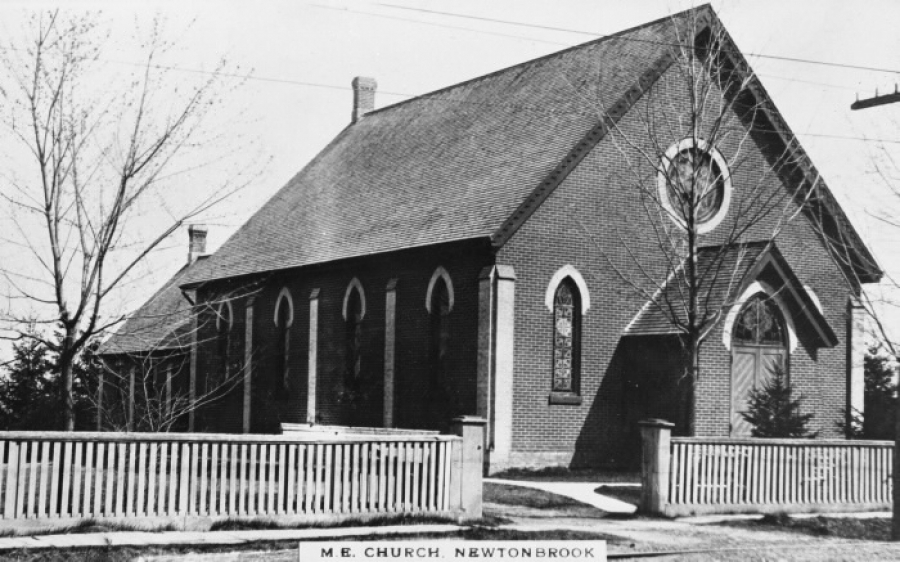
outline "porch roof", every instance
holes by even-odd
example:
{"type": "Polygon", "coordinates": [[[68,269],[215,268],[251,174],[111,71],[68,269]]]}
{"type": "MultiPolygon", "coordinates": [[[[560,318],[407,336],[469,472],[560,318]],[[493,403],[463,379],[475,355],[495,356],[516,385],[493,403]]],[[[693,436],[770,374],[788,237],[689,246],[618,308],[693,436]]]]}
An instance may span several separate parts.
{"type": "MultiPolygon", "coordinates": [[[[796,324],[807,334],[811,334],[812,342],[816,347],[830,347],[837,344],[838,338],[825,317],[817,300],[799,280],[773,241],[758,241],[745,243],[699,248],[697,259],[698,314],[705,322],[707,333],[727,315],[729,309],[737,304],[747,288],[755,281],[764,282],[783,300],[796,324]]],[[[642,308],[625,329],[624,336],[673,335],[685,333],[688,315],[688,283],[685,272],[685,263],[682,262],[653,297],[642,308]]]]}

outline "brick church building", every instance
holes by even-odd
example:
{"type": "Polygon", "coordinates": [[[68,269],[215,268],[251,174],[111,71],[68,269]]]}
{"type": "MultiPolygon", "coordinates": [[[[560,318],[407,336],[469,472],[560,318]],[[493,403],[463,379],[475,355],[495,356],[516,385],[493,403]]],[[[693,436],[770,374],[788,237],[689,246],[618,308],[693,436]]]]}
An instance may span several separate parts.
{"type": "MultiPolygon", "coordinates": [[[[838,437],[848,409],[862,406],[861,285],[881,278],[877,265],[710,7],[704,6],[380,109],[374,109],[375,80],[355,78],[351,123],[217,251],[184,269],[167,291],[186,299],[173,305],[192,340],[179,348],[186,359],[179,375],[195,396],[225,383],[224,395],[190,414],[190,427],[198,431],[277,432],[281,423],[440,429],[456,414],[485,416],[490,470],[519,465],[612,465],[633,462],[639,419],[652,416],[673,420],[683,434],[691,410],[697,436],[747,435],[749,428],[739,414],[750,392],[778,363],[784,367],[820,437],[838,437]],[[687,270],[682,258],[689,229],[665,178],[685,171],[705,182],[695,216],[698,272],[714,271],[699,294],[713,313],[703,335],[696,391],[684,391],[685,356],[677,306],[687,270]],[[677,47],[687,44],[702,69],[712,36],[720,48],[712,92],[724,100],[731,133],[714,135],[676,125],[656,128],[648,141],[647,115],[681,111],[687,103],[677,47]],[[654,165],[647,157],[656,145],[666,156],[654,165]],[[779,202],[776,210],[759,211],[763,202],[779,202]],[[661,188],[637,190],[635,181],[661,188]]],[[[126,329],[105,344],[109,355],[126,329]]]]}

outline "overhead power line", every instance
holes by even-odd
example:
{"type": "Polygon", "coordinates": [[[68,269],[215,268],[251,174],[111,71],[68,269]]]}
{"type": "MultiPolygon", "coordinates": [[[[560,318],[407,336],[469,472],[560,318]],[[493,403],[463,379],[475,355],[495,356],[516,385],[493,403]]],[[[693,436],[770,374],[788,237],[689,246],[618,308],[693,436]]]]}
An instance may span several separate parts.
{"type": "MultiPolygon", "coordinates": [[[[468,19],[524,27],[579,34],[598,38],[613,37],[614,35],[544,25],[471,15],[390,4],[378,4],[384,7],[468,19]]],[[[900,69],[893,69],[810,59],[765,54],[761,53],[747,52],[742,55],[747,56],[790,62],[834,67],[895,74],[900,74],[900,69]]],[[[651,40],[625,37],[616,37],[624,40],[665,45],[678,46],[677,44],[651,40]]]]}
{"type": "MultiPolygon", "coordinates": [[[[307,87],[351,91],[353,87],[283,78],[279,78],[229,72],[211,71],[174,65],[149,64],[149,67],[164,70],[210,75],[247,80],[307,87]]],[[[506,34],[502,34],[457,26],[450,26],[428,22],[355,10],[335,8],[329,6],[312,4],[317,7],[417,23],[470,31],[526,40],[541,41],[533,38],[506,34]]],[[[383,4],[384,6],[415,11],[428,12],[466,18],[501,22],[516,25],[585,34],[603,38],[603,35],[582,31],[505,21],[430,10],[383,4]]],[[[900,144],[900,139],[882,139],[830,134],[805,132],[802,136],[839,140],[900,144]]],[[[402,92],[396,92],[379,90],[377,94],[411,98],[425,95],[402,92]]],[[[142,67],[147,67],[147,63],[101,58],[105,62],[142,67]]],[[[485,103],[449,98],[431,98],[431,101],[438,101],[446,103],[485,103]]],[[[836,88],[844,88],[836,85],[814,82],[807,83],[836,88]]],[[[801,82],[800,80],[768,75],[772,78],[801,82]]],[[[818,62],[818,64],[832,64],[830,63],[818,62]]]]}

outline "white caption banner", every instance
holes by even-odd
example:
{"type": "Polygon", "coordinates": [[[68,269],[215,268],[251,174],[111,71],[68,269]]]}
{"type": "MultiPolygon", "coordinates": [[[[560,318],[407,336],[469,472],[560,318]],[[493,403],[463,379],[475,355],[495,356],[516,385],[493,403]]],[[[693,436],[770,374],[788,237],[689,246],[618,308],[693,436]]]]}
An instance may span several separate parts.
{"type": "Polygon", "coordinates": [[[606,561],[606,542],[597,540],[533,541],[480,541],[448,540],[398,541],[320,541],[299,543],[299,562],[309,562],[345,560],[479,560],[550,560],[606,561]]]}

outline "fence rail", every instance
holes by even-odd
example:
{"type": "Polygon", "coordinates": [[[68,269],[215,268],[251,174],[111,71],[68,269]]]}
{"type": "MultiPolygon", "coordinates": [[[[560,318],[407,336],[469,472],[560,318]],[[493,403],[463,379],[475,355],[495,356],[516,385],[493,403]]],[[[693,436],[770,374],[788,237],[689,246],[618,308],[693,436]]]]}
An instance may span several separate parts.
{"type": "Polygon", "coordinates": [[[456,435],[344,435],[338,438],[248,435],[107,433],[0,432],[0,455],[3,471],[0,475],[0,519],[9,520],[76,518],[180,518],[194,516],[210,518],[300,516],[311,520],[406,513],[461,515],[462,497],[473,490],[463,488],[463,437],[456,435]]]}
{"type": "Polygon", "coordinates": [[[803,439],[757,439],[669,438],[668,427],[656,425],[645,429],[645,477],[646,497],[641,500],[645,510],[671,516],[704,513],[858,511],[890,508],[892,499],[892,467],[893,443],[888,441],[831,441],[803,439]]]}

